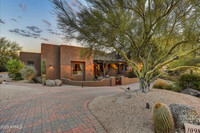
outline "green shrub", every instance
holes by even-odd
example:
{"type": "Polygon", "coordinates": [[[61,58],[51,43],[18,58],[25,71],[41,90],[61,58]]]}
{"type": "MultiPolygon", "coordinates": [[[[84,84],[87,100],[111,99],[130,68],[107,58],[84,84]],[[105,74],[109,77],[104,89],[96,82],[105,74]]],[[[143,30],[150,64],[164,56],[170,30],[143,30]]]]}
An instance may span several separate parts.
{"type": "Polygon", "coordinates": [[[177,71],[169,71],[167,72],[169,76],[179,76],[181,72],[180,70],[175,70],[177,71]]]}
{"type": "Polygon", "coordinates": [[[157,81],[153,86],[153,88],[160,89],[170,90],[178,92],[182,91],[181,90],[181,89],[178,85],[174,84],[168,84],[164,81],[160,80],[161,81],[157,81]]]}
{"type": "Polygon", "coordinates": [[[21,73],[16,73],[14,77],[12,78],[15,80],[23,80],[21,73]]]}
{"type": "Polygon", "coordinates": [[[183,76],[182,74],[178,80],[178,85],[183,89],[190,88],[198,90],[200,90],[200,76],[198,75],[188,74],[184,74],[183,76]]]}
{"type": "Polygon", "coordinates": [[[128,72],[128,78],[136,78],[137,77],[133,71],[129,71],[131,72],[128,72]]]}
{"type": "Polygon", "coordinates": [[[37,82],[36,77],[35,77],[32,79],[34,83],[38,83],[38,80],[37,82]]]}
{"type": "Polygon", "coordinates": [[[9,77],[15,80],[21,80],[22,79],[20,71],[24,66],[24,63],[17,59],[13,59],[15,60],[10,60],[12,61],[7,62],[6,67],[7,68],[9,77]]]}
{"type": "Polygon", "coordinates": [[[159,85],[155,85],[157,84],[153,85],[153,88],[161,89],[170,90],[176,91],[180,91],[180,88],[179,90],[180,87],[177,87],[173,85],[165,85],[167,86],[159,85]]]}
{"type": "Polygon", "coordinates": [[[37,73],[37,71],[34,67],[28,66],[24,66],[21,70],[20,72],[23,78],[27,80],[31,80],[36,77],[37,73]]]}
{"type": "Polygon", "coordinates": [[[177,76],[171,76],[167,74],[164,74],[159,77],[162,79],[168,80],[171,81],[175,81],[173,82],[177,81],[177,76]]]}

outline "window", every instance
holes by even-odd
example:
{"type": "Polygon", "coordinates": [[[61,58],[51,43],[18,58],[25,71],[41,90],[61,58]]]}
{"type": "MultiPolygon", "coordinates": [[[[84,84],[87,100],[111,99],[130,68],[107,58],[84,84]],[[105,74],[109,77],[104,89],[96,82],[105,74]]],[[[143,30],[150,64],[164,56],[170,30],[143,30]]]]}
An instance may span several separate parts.
{"type": "Polygon", "coordinates": [[[27,61],[28,65],[29,66],[35,67],[34,66],[34,61],[27,61]]]}
{"type": "Polygon", "coordinates": [[[72,63],[72,71],[73,75],[83,75],[83,63],[72,63]]]}

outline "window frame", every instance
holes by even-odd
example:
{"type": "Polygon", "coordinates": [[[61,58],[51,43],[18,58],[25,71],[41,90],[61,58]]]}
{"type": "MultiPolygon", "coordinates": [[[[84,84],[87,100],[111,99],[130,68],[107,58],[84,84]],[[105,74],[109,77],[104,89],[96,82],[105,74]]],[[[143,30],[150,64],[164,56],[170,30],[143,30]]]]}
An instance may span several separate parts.
{"type": "Polygon", "coordinates": [[[34,61],[27,61],[28,66],[35,67],[35,65],[34,61]]]}
{"type": "MultiPolygon", "coordinates": [[[[73,62],[72,60],[71,65],[71,71],[73,76],[83,76],[84,74],[84,62],[73,62]],[[77,73],[76,75],[73,70],[75,66],[76,65],[80,65],[80,68],[82,64],[82,71],[76,71],[77,73]],[[78,73],[81,72],[83,73],[78,73]]],[[[78,69],[78,66],[77,67],[78,69]]]]}

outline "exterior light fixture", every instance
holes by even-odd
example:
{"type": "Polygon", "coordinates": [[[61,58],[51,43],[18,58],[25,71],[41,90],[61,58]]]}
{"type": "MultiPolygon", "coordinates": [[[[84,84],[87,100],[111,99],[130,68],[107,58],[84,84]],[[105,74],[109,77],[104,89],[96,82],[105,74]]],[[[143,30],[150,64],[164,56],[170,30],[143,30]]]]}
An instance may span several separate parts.
{"type": "Polygon", "coordinates": [[[51,65],[49,65],[49,69],[53,70],[55,68],[51,65]]]}

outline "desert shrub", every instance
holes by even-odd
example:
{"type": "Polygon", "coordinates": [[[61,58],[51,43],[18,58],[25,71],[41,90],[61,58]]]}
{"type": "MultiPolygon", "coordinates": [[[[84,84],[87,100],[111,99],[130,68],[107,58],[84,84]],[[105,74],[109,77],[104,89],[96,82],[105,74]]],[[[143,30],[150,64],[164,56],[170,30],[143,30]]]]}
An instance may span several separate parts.
{"type": "Polygon", "coordinates": [[[168,74],[164,74],[159,77],[162,79],[168,80],[171,81],[175,81],[173,82],[177,81],[177,76],[171,76],[168,74]]]}
{"type": "Polygon", "coordinates": [[[184,74],[189,74],[200,75],[200,69],[186,69],[188,70],[184,71],[184,74]]]}
{"type": "Polygon", "coordinates": [[[198,75],[188,74],[184,74],[183,76],[182,74],[178,80],[178,85],[183,89],[190,88],[198,90],[200,90],[200,76],[198,75]]]}
{"type": "Polygon", "coordinates": [[[32,79],[34,83],[38,83],[37,79],[36,78],[35,76],[33,79],[32,79]]]}
{"type": "Polygon", "coordinates": [[[153,87],[156,88],[160,88],[161,89],[166,87],[167,86],[167,82],[162,80],[157,80],[154,85],[153,87]]]}
{"type": "Polygon", "coordinates": [[[8,62],[7,61],[6,68],[7,68],[9,77],[15,80],[21,80],[22,78],[20,71],[24,66],[24,63],[17,59],[13,59],[15,60],[12,60],[8,62]]]}
{"type": "Polygon", "coordinates": [[[168,84],[164,81],[160,80],[156,82],[153,86],[153,88],[160,89],[170,90],[178,92],[182,91],[181,90],[181,88],[176,84],[168,84]]]}
{"type": "Polygon", "coordinates": [[[175,71],[169,71],[167,72],[169,76],[179,76],[181,72],[181,70],[177,70],[175,71]]]}
{"type": "Polygon", "coordinates": [[[131,72],[128,72],[128,78],[136,78],[137,77],[133,71],[129,71],[131,72]]]}
{"type": "Polygon", "coordinates": [[[36,77],[37,73],[37,71],[34,67],[28,66],[24,66],[21,70],[20,72],[23,78],[27,80],[31,80],[36,77]]]}
{"type": "Polygon", "coordinates": [[[168,85],[164,86],[160,85],[154,85],[153,88],[160,89],[171,90],[176,92],[180,92],[182,89],[180,87],[173,85],[168,85]]]}

